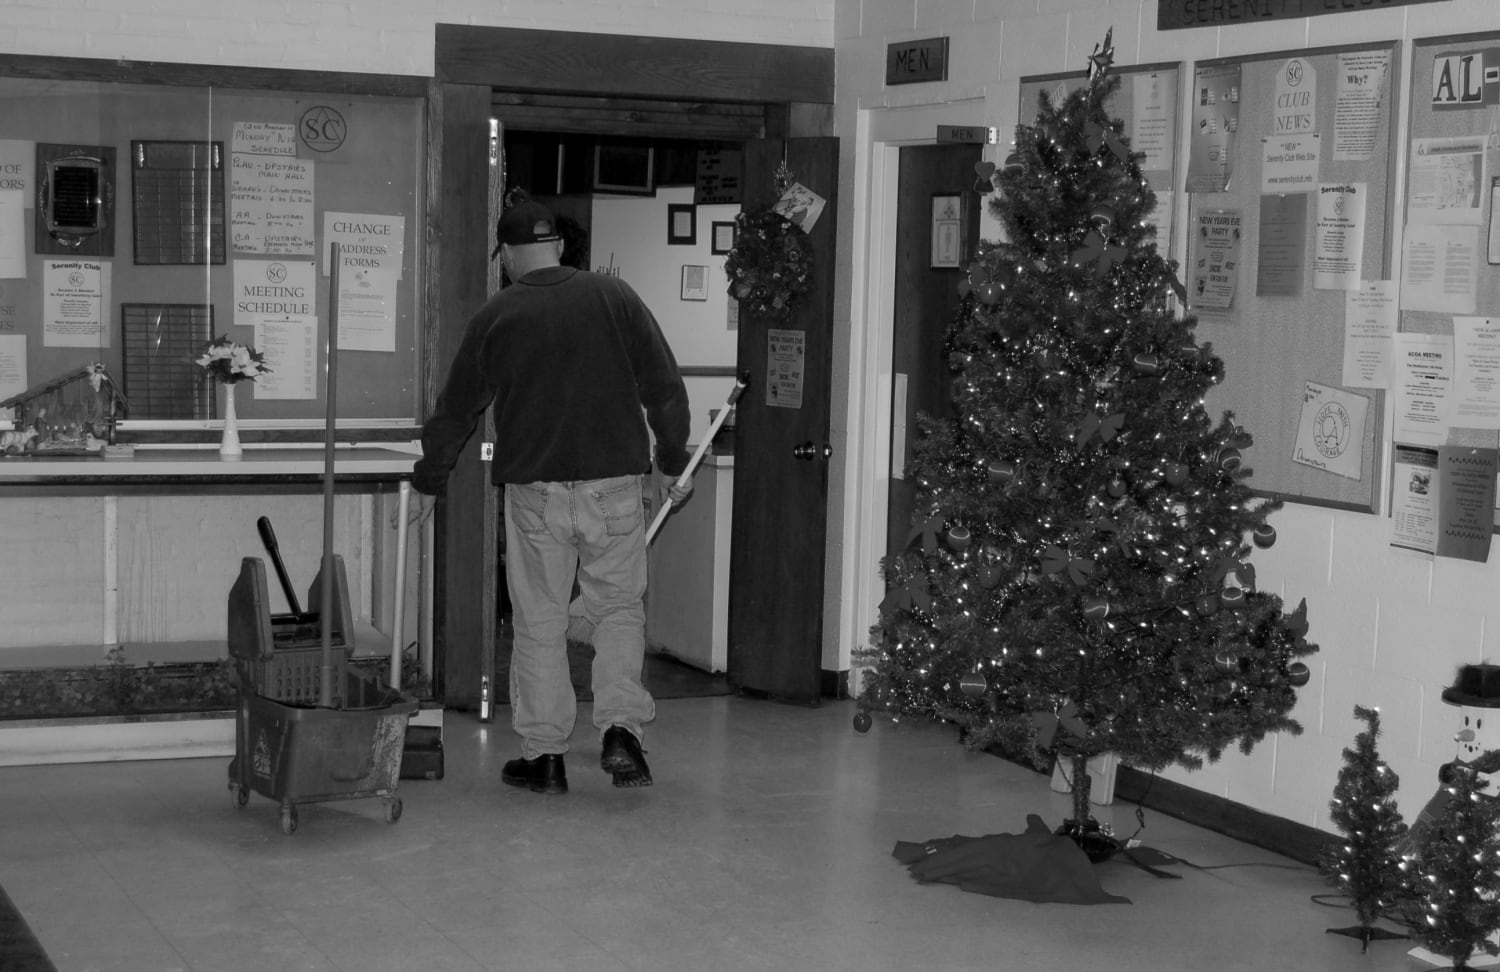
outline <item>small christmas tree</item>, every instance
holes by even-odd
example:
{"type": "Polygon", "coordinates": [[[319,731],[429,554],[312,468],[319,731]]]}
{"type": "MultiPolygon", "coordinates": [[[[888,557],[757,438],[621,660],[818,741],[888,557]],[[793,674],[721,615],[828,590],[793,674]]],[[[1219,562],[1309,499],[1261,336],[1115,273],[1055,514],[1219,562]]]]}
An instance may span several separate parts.
{"type": "Polygon", "coordinates": [[[1236,742],[1245,752],[1268,733],[1301,729],[1288,714],[1308,673],[1305,605],[1285,616],[1278,595],[1255,589],[1248,539],[1268,547],[1276,536],[1266,517],[1280,505],[1250,491],[1240,453],[1252,440],[1227,414],[1215,424],[1204,409],[1204,395],[1223,375],[1222,361],[1193,340],[1194,319],[1176,314],[1171,301],[1181,290],[1174,263],[1157,254],[1152,214],[1156,198],[1106,101],[1118,87],[1108,36],[1092,58],[1089,82],[1056,102],[1043,97],[1036,123],[1017,127],[1015,152],[1000,171],[979,173],[1001,191],[989,207],[1006,228],[1006,241],[980,244],[947,337],[952,417],[920,416],[909,477],[918,487],[914,524],[907,550],[883,562],[888,591],[864,659],[873,663],[860,695],[867,709],[930,716],[959,726],[966,744],[1034,754],[1044,768],[1062,759],[1073,782],[1073,818],[1061,828],[1084,845],[1099,828],[1089,812],[1087,759],[1109,752],[1145,770],[1177,763],[1194,769],[1236,742]]]}
{"type": "MultiPolygon", "coordinates": [[[[1412,938],[1434,953],[1450,958],[1454,969],[1469,969],[1468,960],[1477,950],[1492,956],[1500,953],[1490,936],[1500,927],[1500,826],[1500,800],[1482,791],[1489,785],[1471,763],[1453,763],[1447,799],[1429,828],[1424,828],[1408,865],[1409,886],[1418,911],[1412,921],[1412,938]]],[[[1497,752],[1491,750],[1480,759],[1493,759],[1497,752]]]]}
{"type": "Polygon", "coordinates": [[[1408,832],[1393,800],[1400,779],[1378,755],[1377,744],[1380,734],[1379,710],[1355,705],[1354,716],[1365,723],[1367,728],[1356,737],[1354,747],[1343,749],[1345,764],[1340,770],[1330,805],[1330,819],[1346,837],[1328,850],[1320,859],[1320,869],[1327,880],[1349,896],[1360,922],[1357,926],[1329,931],[1361,938],[1363,952],[1373,938],[1405,938],[1407,936],[1375,927],[1374,922],[1394,908],[1405,885],[1398,848],[1408,832]]]}

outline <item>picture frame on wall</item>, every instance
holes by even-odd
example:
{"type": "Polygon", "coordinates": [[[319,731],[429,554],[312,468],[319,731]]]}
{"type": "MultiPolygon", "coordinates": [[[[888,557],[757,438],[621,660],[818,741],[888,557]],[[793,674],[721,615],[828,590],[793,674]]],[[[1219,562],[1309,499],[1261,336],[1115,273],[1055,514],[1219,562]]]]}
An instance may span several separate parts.
{"type": "Polygon", "coordinates": [[[713,221],[711,225],[711,252],[715,255],[727,255],[734,246],[736,224],[732,221],[713,221]]]}
{"type": "Polygon", "coordinates": [[[696,207],[692,204],[668,204],[668,234],[667,241],[669,245],[696,245],[696,207]]]}
{"type": "Polygon", "coordinates": [[[599,143],[595,148],[593,189],[598,192],[632,195],[655,195],[655,156],[653,147],[644,145],[599,143]]]}
{"type": "Polygon", "coordinates": [[[963,245],[961,198],[959,194],[934,194],[932,198],[932,214],[930,267],[935,269],[950,268],[959,268],[961,264],[963,245]]]}
{"type": "Polygon", "coordinates": [[[686,301],[706,301],[708,297],[708,267],[701,265],[683,265],[682,270],[680,299],[686,301]]]}

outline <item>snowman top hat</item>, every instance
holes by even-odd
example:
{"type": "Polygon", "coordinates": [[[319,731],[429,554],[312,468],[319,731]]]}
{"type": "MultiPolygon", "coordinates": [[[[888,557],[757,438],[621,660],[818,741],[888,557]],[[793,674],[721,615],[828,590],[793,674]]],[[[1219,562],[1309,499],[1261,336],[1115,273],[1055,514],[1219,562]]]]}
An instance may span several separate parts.
{"type": "Polygon", "coordinates": [[[1486,664],[1460,666],[1453,684],[1442,691],[1441,698],[1446,703],[1459,706],[1476,707],[1500,707],[1500,665],[1486,664]]]}

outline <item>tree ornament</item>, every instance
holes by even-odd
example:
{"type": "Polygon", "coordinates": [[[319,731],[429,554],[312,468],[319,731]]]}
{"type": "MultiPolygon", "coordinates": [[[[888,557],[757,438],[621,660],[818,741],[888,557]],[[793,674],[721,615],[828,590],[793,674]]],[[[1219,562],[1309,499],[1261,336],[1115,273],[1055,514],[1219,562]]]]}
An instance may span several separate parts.
{"type": "Polygon", "coordinates": [[[1015,481],[1018,472],[1016,464],[1012,459],[991,461],[987,466],[987,474],[990,481],[1000,485],[1008,485],[1015,481]]]}
{"type": "Polygon", "coordinates": [[[1233,609],[1243,606],[1245,602],[1245,593],[1243,589],[1238,587],[1227,587],[1220,591],[1219,598],[1220,604],[1224,607],[1233,609]]]}
{"type": "Polygon", "coordinates": [[[1188,478],[1189,468],[1183,463],[1170,460],[1163,464],[1163,478],[1173,486],[1180,485],[1188,478]]]}
{"type": "Polygon", "coordinates": [[[1003,296],[1003,287],[995,281],[987,281],[978,288],[976,295],[979,303],[988,306],[993,306],[999,303],[1003,296]]]}
{"type": "Polygon", "coordinates": [[[953,550],[961,552],[969,547],[972,541],[971,531],[966,527],[961,525],[956,525],[949,528],[946,534],[946,542],[953,550]]]}
{"type": "Polygon", "coordinates": [[[869,713],[864,709],[859,709],[853,718],[853,728],[860,733],[868,732],[872,724],[872,719],[869,713]]]}
{"type": "Polygon", "coordinates": [[[1007,155],[1004,161],[1002,172],[1004,177],[1011,178],[1015,178],[1024,173],[1024,164],[1018,152],[1012,152],[1007,155]]]}
{"type": "Polygon", "coordinates": [[[1084,616],[1094,620],[1103,620],[1110,614],[1111,606],[1107,599],[1100,597],[1088,597],[1083,599],[1082,608],[1084,616]]]}
{"type": "Polygon", "coordinates": [[[995,180],[996,166],[994,161],[982,160],[975,163],[976,179],[974,191],[982,195],[991,193],[996,190],[995,180]]]}
{"type": "Polygon", "coordinates": [[[1240,669],[1240,660],[1236,655],[1229,651],[1221,651],[1214,656],[1214,665],[1217,670],[1226,674],[1237,673],[1240,669]]]}
{"type": "Polygon", "coordinates": [[[1208,594],[1203,594],[1196,599],[1195,608],[1198,614],[1205,617],[1215,614],[1218,610],[1220,606],[1220,600],[1216,595],[1208,594]]]}
{"type": "Polygon", "coordinates": [[[1118,498],[1123,497],[1127,490],[1127,485],[1122,478],[1117,476],[1110,479],[1107,484],[1106,489],[1109,495],[1114,498],[1118,498]]]}
{"type": "Polygon", "coordinates": [[[965,674],[960,681],[960,690],[969,697],[982,697],[989,688],[988,682],[983,674],[976,671],[965,674]]]}
{"type": "Polygon", "coordinates": [[[1274,544],[1277,538],[1277,533],[1275,529],[1268,524],[1261,524],[1254,529],[1253,536],[1253,542],[1257,547],[1268,548],[1274,544]]]}
{"type": "Polygon", "coordinates": [[[1160,370],[1160,360],[1156,354],[1148,353],[1139,353],[1134,356],[1132,363],[1134,370],[1143,375],[1156,375],[1160,370]]]}
{"type": "Polygon", "coordinates": [[[1301,687],[1307,684],[1310,679],[1310,670],[1307,665],[1299,661],[1295,662],[1288,666],[1287,673],[1287,679],[1290,684],[1295,687],[1301,687]]]}
{"type": "Polygon", "coordinates": [[[1226,472],[1232,472],[1240,466],[1242,460],[1240,451],[1232,446],[1226,446],[1218,451],[1217,460],[1219,467],[1226,472]]]}

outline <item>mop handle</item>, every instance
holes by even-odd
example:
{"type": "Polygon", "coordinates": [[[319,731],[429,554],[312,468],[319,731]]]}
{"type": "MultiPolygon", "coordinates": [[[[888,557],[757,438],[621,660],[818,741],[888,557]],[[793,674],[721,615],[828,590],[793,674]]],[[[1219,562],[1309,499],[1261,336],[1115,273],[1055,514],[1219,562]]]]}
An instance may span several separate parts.
{"type": "MultiPolygon", "coordinates": [[[[745,378],[737,378],[735,387],[726,401],[726,407],[720,410],[684,470],[675,481],[675,485],[682,487],[688,484],[716,434],[724,423],[746,386],[745,378]]],[[[664,503],[647,530],[646,541],[648,545],[660,528],[674,503],[669,493],[664,503]]]]}

